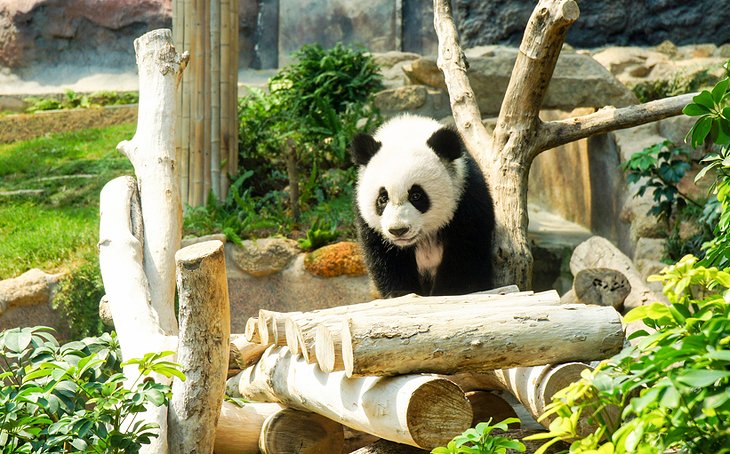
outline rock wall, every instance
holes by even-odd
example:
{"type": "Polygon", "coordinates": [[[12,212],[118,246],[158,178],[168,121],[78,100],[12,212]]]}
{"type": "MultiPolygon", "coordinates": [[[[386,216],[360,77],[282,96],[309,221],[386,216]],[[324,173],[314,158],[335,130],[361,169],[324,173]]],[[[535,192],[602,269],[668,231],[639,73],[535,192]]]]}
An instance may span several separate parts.
{"type": "MultiPolygon", "coordinates": [[[[613,0],[609,1],[579,1],[580,17],[569,31],[567,42],[574,46],[588,48],[609,45],[656,45],[667,39],[677,44],[706,43],[724,44],[730,41],[730,9],[717,2],[709,0],[675,1],[669,0],[613,0]]],[[[489,44],[519,44],[526,23],[535,5],[535,0],[488,1],[476,0],[454,0],[454,8],[463,45],[474,46],[489,44]]]]}

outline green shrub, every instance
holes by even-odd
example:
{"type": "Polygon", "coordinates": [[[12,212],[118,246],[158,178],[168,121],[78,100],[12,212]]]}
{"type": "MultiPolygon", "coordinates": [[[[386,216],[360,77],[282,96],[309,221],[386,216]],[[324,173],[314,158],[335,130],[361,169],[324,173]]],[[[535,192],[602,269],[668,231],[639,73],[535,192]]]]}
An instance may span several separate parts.
{"type": "Polygon", "coordinates": [[[730,272],[699,266],[696,258],[688,256],[653,279],[664,282],[664,291],[671,303],[670,307],[657,303],[636,308],[626,315],[625,322],[642,321],[654,332],[640,331],[630,336],[639,342],[599,365],[593,372],[584,372],[582,379],[557,393],[543,416],[555,416],[548,433],[529,437],[533,439],[548,438],[552,440],[535,453],[540,454],[552,443],[562,440],[575,440],[570,447],[570,453],[662,453],[668,449],[679,449],[683,452],[717,454],[730,452],[730,360],[730,304],[726,301],[730,291],[730,272]],[[580,417],[596,427],[588,429],[579,425],[580,417]]]}
{"type": "Polygon", "coordinates": [[[26,110],[29,114],[40,111],[96,107],[112,105],[137,104],[139,99],[138,93],[134,92],[129,92],[121,93],[106,91],[80,95],[72,90],[66,89],[63,98],[59,99],[40,97],[28,97],[23,100],[31,105],[26,110]]]}
{"type": "Polygon", "coordinates": [[[85,337],[101,335],[105,329],[99,315],[99,303],[105,292],[101,276],[97,254],[89,254],[81,264],[71,270],[59,284],[57,292],[53,299],[53,307],[59,310],[68,324],[73,338],[78,339],[85,337]]]}
{"type": "Polygon", "coordinates": [[[134,420],[149,405],[159,406],[168,404],[171,392],[170,386],[157,383],[150,377],[151,373],[184,378],[177,365],[163,360],[170,352],[149,355],[122,363],[118,342],[114,334],[105,334],[97,338],[88,338],[60,346],[48,327],[10,329],[0,333],[0,376],[5,385],[0,388],[0,445],[3,453],[60,453],[73,452],[96,453],[134,453],[158,435],[159,426],[134,420]],[[121,372],[124,365],[138,366],[141,376],[135,383],[125,384],[126,378],[121,372]]]}

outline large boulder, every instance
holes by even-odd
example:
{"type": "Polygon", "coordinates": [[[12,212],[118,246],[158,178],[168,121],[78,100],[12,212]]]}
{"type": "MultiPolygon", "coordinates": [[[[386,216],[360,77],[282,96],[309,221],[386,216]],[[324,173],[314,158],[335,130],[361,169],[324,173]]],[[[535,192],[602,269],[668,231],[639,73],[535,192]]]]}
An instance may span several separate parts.
{"type": "MultiPolygon", "coordinates": [[[[542,107],[548,109],[559,109],[569,111],[577,107],[589,107],[598,108],[608,105],[620,107],[638,102],[632,92],[612,76],[610,72],[588,55],[564,51],[559,58],[542,107]]],[[[487,46],[464,51],[469,64],[468,76],[482,114],[486,116],[496,115],[499,111],[518,53],[516,48],[497,46],[487,46]]],[[[426,85],[439,90],[445,89],[444,79],[437,67],[435,59],[431,57],[424,57],[404,65],[403,70],[413,84],[426,85]]]]}

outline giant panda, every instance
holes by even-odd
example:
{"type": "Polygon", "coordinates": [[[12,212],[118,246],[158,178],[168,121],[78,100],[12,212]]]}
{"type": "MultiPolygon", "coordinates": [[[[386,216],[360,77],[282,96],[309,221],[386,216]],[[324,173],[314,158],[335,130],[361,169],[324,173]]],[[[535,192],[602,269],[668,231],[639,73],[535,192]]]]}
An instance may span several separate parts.
{"type": "Polygon", "coordinates": [[[351,145],[352,158],[358,169],[354,206],[358,237],[369,273],[381,295],[386,298],[415,293],[423,296],[464,294],[489,289],[492,285],[492,246],[495,220],[492,200],[483,176],[475,162],[467,152],[458,133],[430,118],[404,114],[386,122],[373,135],[359,134],[353,138],[351,145]]]}

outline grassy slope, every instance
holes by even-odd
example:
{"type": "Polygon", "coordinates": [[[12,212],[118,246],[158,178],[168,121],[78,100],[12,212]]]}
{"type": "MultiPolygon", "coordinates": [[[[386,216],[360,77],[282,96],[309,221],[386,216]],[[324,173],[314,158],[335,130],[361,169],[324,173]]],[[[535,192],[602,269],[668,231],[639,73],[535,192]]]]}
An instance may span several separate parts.
{"type": "Polygon", "coordinates": [[[135,127],[134,123],[116,126],[58,134],[26,141],[0,145],[0,193],[25,189],[43,189],[41,195],[11,196],[0,196],[0,279],[16,276],[35,266],[46,271],[60,271],[89,254],[95,252],[98,233],[98,203],[100,190],[107,181],[119,175],[132,173],[131,163],[115,149],[117,142],[132,137],[135,127]]]}

